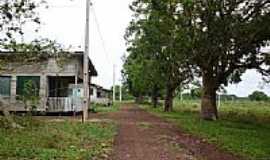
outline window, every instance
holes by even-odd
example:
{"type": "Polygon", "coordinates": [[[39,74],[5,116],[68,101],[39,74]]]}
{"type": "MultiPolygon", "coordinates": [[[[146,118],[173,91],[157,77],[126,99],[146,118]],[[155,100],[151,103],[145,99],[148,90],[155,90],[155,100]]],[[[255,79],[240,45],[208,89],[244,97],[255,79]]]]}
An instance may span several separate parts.
{"type": "Polygon", "coordinates": [[[49,97],[68,97],[69,95],[73,95],[73,90],[69,91],[69,85],[75,83],[74,77],[48,77],[49,87],[49,97]]]}
{"type": "Polygon", "coordinates": [[[93,95],[93,88],[90,88],[90,95],[93,95]]]}
{"type": "Polygon", "coordinates": [[[101,98],[102,96],[101,92],[99,90],[97,93],[97,98],[101,98]]]}
{"type": "Polygon", "coordinates": [[[0,96],[10,96],[11,88],[11,77],[1,76],[0,77],[0,96]]]}
{"type": "Polygon", "coordinates": [[[17,90],[17,95],[22,95],[29,94],[29,93],[35,96],[38,96],[39,95],[40,83],[40,77],[36,76],[18,76],[17,79],[17,85],[16,92],[17,90]]]}

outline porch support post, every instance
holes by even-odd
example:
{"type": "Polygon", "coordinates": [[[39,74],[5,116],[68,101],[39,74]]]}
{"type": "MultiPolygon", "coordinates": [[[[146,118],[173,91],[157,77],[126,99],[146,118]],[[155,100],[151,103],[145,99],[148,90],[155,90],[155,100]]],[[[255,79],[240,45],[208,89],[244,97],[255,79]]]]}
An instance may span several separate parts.
{"type": "Polygon", "coordinates": [[[77,88],[78,82],[78,76],[76,74],[75,79],[75,84],[77,88]]]}
{"type": "Polygon", "coordinates": [[[17,83],[17,79],[16,75],[12,75],[11,80],[11,90],[10,95],[11,93],[10,97],[11,95],[11,102],[14,103],[16,102],[16,93],[17,95],[16,91],[17,83]]]}
{"type": "Polygon", "coordinates": [[[92,100],[90,95],[91,85],[92,81],[91,74],[89,74],[89,108],[92,109],[93,109],[91,104],[91,100],[92,100]]]}
{"type": "MultiPolygon", "coordinates": [[[[79,108],[78,103],[78,99],[80,98],[76,97],[78,96],[78,74],[76,74],[75,77],[75,82],[76,96],[72,95],[74,96],[72,96],[73,98],[71,99],[75,100],[75,106],[73,102],[73,107],[72,105],[73,109],[73,115],[75,118],[76,112],[75,110],[78,110],[78,106],[79,108]]],[[[81,107],[83,107],[82,105],[81,107]]]]}
{"type": "Polygon", "coordinates": [[[47,93],[46,91],[48,87],[46,86],[48,86],[47,83],[47,79],[46,75],[42,74],[40,77],[40,88],[39,92],[40,102],[40,109],[45,111],[46,109],[47,93]]]}

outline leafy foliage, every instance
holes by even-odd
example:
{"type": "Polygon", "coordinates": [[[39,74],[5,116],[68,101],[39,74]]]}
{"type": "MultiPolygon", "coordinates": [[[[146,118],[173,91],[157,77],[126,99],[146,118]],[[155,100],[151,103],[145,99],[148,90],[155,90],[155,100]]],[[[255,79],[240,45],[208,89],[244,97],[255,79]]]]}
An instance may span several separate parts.
{"type": "Polygon", "coordinates": [[[201,98],[202,94],[202,89],[200,88],[194,88],[192,89],[191,90],[191,94],[190,92],[191,97],[196,99],[197,98],[201,98]]]}
{"type": "MultiPolygon", "coordinates": [[[[224,86],[226,86],[230,83],[237,83],[241,81],[241,75],[249,69],[256,69],[262,73],[267,73],[268,69],[263,64],[268,65],[269,55],[261,52],[261,48],[269,45],[270,35],[269,23],[270,21],[270,2],[267,0],[256,1],[240,0],[233,1],[227,0],[212,0],[208,1],[196,0],[161,0],[157,1],[147,0],[134,0],[130,8],[134,13],[134,18],[130,25],[127,32],[128,42],[131,46],[129,58],[133,60],[134,65],[140,65],[141,67],[137,68],[140,72],[146,66],[145,61],[150,59],[155,62],[152,69],[150,71],[158,73],[153,75],[152,83],[156,78],[160,82],[162,82],[167,94],[176,88],[184,84],[189,82],[190,77],[197,76],[202,77],[203,81],[202,92],[202,112],[203,118],[211,120],[218,118],[216,103],[216,92],[224,86]]],[[[143,81],[146,85],[145,77],[139,75],[135,81],[141,85],[143,81]]],[[[132,71],[126,72],[130,76],[132,71]]]]}
{"type": "Polygon", "coordinates": [[[266,46],[270,36],[269,25],[269,15],[270,13],[269,2],[265,0],[259,1],[244,1],[240,0],[236,1],[219,0],[217,1],[211,1],[211,3],[207,3],[204,1],[193,1],[192,7],[186,11],[192,14],[192,16],[190,16],[192,23],[188,26],[193,34],[192,34],[193,43],[196,48],[191,52],[194,58],[194,62],[201,68],[202,72],[211,71],[212,75],[216,82],[215,84],[219,89],[220,84],[228,84],[228,82],[239,82],[241,74],[245,72],[246,69],[255,68],[260,69],[264,59],[262,59],[263,55],[260,51],[261,47],[266,46]]]}
{"type": "MultiPolygon", "coordinates": [[[[33,43],[29,44],[18,44],[17,40],[19,36],[23,36],[24,34],[23,26],[28,23],[32,23],[32,22],[39,25],[40,21],[37,10],[38,6],[43,4],[46,1],[18,0],[8,0],[4,1],[0,1],[0,31],[1,32],[0,39],[0,47],[1,51],[6,51],[25,52],[30,50],[31,54],[32,52],[33,54],[34,48],[38,48],[33,43]]],[[[0,69],[4,67],[5,65],[6,59],[1,58],[0,63],[0,69]]],[[[19,60],[24,60],[29,58],[22,58],[19,60]]],[[[20,54],[18,57],[22,57],[20,54]]]]}
{"type": "Polygon", "coordinates": [[[156,96],[161,93],[155,93],[162,90],[166,90],[166,97],[169,102],[174,96],[176,88],[182,85],[182,86],[188,83],[192,77],[191,70],[191,66],[186,59],[184,52],[188,53],[188,47],[183,47],[188,45],[182,36],[183,30],[175,25],[180,22],[173,16],[177,11],[174,2],[170,3],[164,0],[154,1],[146,1],[135,0],[130,7],[134,13],[134,17],[127,31],[126,37],[127,41],[130,46],[128,52],[130,53],[125,64],[124,70],[126,74],[127,80],[130,83],[131,89],[134,88],[143,94],[154,92],[156,96]]]}
{"type": "Polygon", "coordinates": [[[37,109],[37,105],[39,104],[40,97],[37,95],[39,95],[37,87],[39,86],[35,86],[35,82],[34,84],[33,81],[30,80],[25,83],[24,84],[23,91],[22,95],[19,96],[19,99],[24,103],[25,107],[25,109],[29,109],[31,111],[35,111],[37,109]]]}
{"type": "Polygon", "coordinates": [[[193,48],[190,53],[191,61],[194,64],[199,68],[199,72],[203,79],[203,91],[202,112],[205,119],[215,119],[217,116],[217,111],[215,102],[216,92],[220,87],[222,85],[228,85],[229,82],[236,83],[241,81],[241,75],[248,69],[257,69],[261,71],[263,70],[262,65],[265,61],[265,54],[260,51],[261,47],[267,46],[270,36],[269,24],[270,10],[269,1],[265,0],[259,1],[247,1],[243,0],[231,1],[228,0],[206,1],[195,0],[184,6],[184,12],[189,20],[187,36],[189,36],[193,48]]]}
{"type": "Polygon", "coordinates": [[[40,24],[40,19],[37,10],[38,7],[46,3],[44,0],[39,0],[35,1],[31,0],[6,0],[0,2],[0,32],[2,33],[0,37],[0,45],[5,44],[16,41],[16,36],[23,36],[24,32],[23,27],[26,23],[28,23],[32,22],[36,24],[40,24]]]}
{"type": "Polygon", "coordinates": [[[253,101],[267,101],[269,99],[267,95],[263,92],[259,91],[257,91],[253,92],[250,96],[249,94],[249,99],[253,101]]]}
{"type": "MultiPolygon", "coordinates": [[[[0,32],[2,33],[0,36],[0,51],[5,53],[1,54],[0,63],[0,70],[5,68],[7,62],[13,62],[28,63],[40,61],[52,56],[56,57],[60,65],[66,57],[67,53],[63,52],[63,46],[56,42],[47,38],[36,39],[28,43],[18,42],[18,38],[21,36],[24,37],[24,26],[27,24],[35,24],[40,25],[40,20],[38,10],[41,6],[45,6],[46,2],[45,0],[7,0],[0,2],[0,32]],[[10,55],[10,53],[15,53],[17,54],[10,55]]],[[[38,32],[38,30],[35,31],[38,32]]]]}

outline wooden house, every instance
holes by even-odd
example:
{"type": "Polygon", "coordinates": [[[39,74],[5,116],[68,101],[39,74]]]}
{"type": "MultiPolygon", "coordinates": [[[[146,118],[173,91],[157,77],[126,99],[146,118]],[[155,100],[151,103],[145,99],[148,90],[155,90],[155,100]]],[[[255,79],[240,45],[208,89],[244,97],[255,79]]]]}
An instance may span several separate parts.
{"type": "MultiPolygon", "coordinates": [[[[34,89],[31,93],[39,98],[36,110],[42,112],[78,112],[82,111],[83,101],[83,90],[77,87],[83,83],[83,52],[75,52],[63,54],[60,54],[60,57],[49,55],[38,60],[27,63],[13,59],[14,56],[22,53],[18,53],[0,52],[0,60],[5,63],[1,66],[0,75],[0,96],[11,105],[8,111],[26,111],[30,109],[25,107],[20,99],[20,96],[24,95],[25,89],[30,81],[34,89]]],[[[97,72],[89,57],[89,72],[90,78],[89,85],[91,81],[91,77],[97,76],[97,72]]]]}
{"type": "Polygon", "coordinates": [[[90,95],[91,99],[90,97],[92,103],[107,105],[111,105],[112,103],[112,91],[104,88],[101,86],[95,84],[91,84],[90,87],[90,95]]]}

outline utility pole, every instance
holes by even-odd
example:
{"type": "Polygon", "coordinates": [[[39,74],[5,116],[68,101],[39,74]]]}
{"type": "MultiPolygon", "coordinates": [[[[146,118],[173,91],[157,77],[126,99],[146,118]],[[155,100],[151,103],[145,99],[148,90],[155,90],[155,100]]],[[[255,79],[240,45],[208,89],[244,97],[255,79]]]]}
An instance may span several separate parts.
{"type": "Polygon", "coordinates": [[[83,113],[82,122],[85,123],[88,118],[88,114],[89,100],[89,84],[90,80],[89,73],[89,45],[90,37],[89,39],[90,33],[89,29],[90,25],[90,20],[89,22],[90,16],[90,7],[91,3],[90,0],[86,0],[86,20],[85,37],[85,43],[84,60],[84,64],[83,68],[84,72],[83,78],[84,86],[84,100],[83,113]]]}
{"type": "Polygon", "coordinates": [[[115,83],[115,79],[116,77],[115,73],[115,69],[116,67],[114,63],[113,65],[113,101],[114,103],[116,101],[116,97],[115,93],[116,95],[115,91],[116,93],[115,83]]]}
{"type": "Polygon", "coordinates": [[[122,102],[122,85],[120,85],[119,88],[119,101],[122,102]]]}

